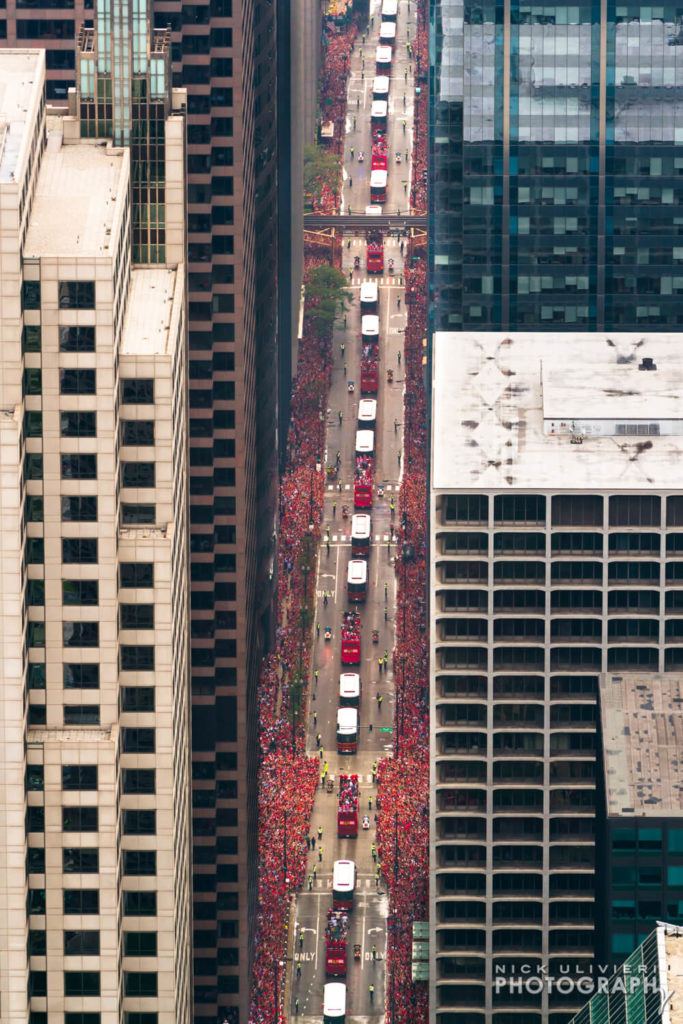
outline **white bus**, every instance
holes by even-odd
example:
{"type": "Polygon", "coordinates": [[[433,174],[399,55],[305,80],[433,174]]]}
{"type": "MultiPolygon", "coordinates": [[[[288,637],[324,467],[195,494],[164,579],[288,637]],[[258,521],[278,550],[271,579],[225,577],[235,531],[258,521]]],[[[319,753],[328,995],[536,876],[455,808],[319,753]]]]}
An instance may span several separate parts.
{"type": "Polygon", "coordinates": [[[371,203],[377,205],[381,205],[387,201],[387,190],[388,172],[384,169],[371,170],[370,183],[370,193],[371,203]]]}
{"type": "MultiPolygon", "coordinates": [[[[356,881],[356,866],[353,860],[340,860],[333,863],[333,908],[341,910],[351,910],[353,906],[353,898],[356,881]]],[[[354,710],[353,714],[358,714],[354,710]]]]}
{"type": "Polygon", "coordinates": [[[362,559],[353,559],[349,561],[347,579],[347,598],[350,603],[358,604],[365,601],[367,593],[368,562],[362,559]]]}
{"type": "Polygon", "coordinates": [[[383,0],[381,10],[381,22],[391,21],[396,22],[398,13],[398,0],[383,0]]]}
{"type": "Polygon", "coordinates": [[[368,558],[370,551],[371,529],[371,516],[366,513],[355,513],[352,518],[351,542],[352,552],[352,558],[368,558]]]}
{"type": "Polygon", "coordinates": [[[378,315],[372,314],[364,314],[361,319],[361,329],[362,341],[376,344],[379,339],[379,319],[378,315]]]}
{"type": "Polygon", "coordinates": [[[380,45],[387,45],[393,47],[396,37],[396,22],[390,21],[383,21],[380,26],[380,32],[379,39],[380,45]]]}
{"type": "Polygon", "coordinates": [[[357,753],[358,734],[358,710],[355,708],[339,708],[337,714],[337,727],[336,731],[337,749],[338,754],[353,754],[357,753]]]}
{"type": "Polygon", "coordinates": [[[377,314],[378,306],[378,287],[376,281],[362,283],[360,291],[360,305],[362,314],[377,314]]]}
{"type": "Polygon", "coordinates": [[[360,704],[360,674],[352,672],[345,672],[340,674],[339,687],[339,703],[341,708],[358,708],[360,704]]]}
{"type": "Polygon", "coordinates": [[[381,45],[376,48],[376,69],[378,73],[387,74],[391,69],[392,59],[393,55],[391,46],[381,45]]]}
{"type": "Polygon", "coordinates": [[[345,1024],[346,998],[346,985],[338,982],[331,982],[324,985],[323,1024],[345,1024]]]}
{"type": "Polygon", "coordinates": [[[373,100],[371,106],[371,123],[386,129],[388,110],[388,104],[386,100],[373,100]]]}
{"type": "Polygon", "coordinates": [[[362,429],[356,431],[355,450],[356,455],[374,455],[374,430],[362,429]]]}
{"type": "Polygon", "coordinates": [[[374,428],[376,420],[377,404],[377,400],[365,398],[360,400],[358,410],[358,425],[359,429],[374,428]]]}
{"type": "Polygon", "coordinates": [[[389,90],[389,77],[385,75],[378,75],[374,78],[373,87],[373,100],[388,100],[389,90]]]}

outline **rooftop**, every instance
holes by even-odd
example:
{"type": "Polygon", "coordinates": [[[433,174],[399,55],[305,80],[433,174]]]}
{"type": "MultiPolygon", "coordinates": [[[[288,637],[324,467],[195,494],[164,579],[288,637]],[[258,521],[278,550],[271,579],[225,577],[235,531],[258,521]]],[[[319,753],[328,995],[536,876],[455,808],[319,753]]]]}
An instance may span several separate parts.
{"type": "Polygon", "coordinates": [[[659,926],[658,930],[662,930],[664,934],[665,960],[667,973],[665,994],[670,997],[668,1008],[669,1013],[668,1024],[683,1024],[683,930],[667,924],[659,926]]]}
{"type": "Polygon", "coordinates": [[[0,50],[0,183],[6,183],[13,180],[25,134],[27,116],[32,94],[37,88],[42,90],[44,58],[40,50],[33,49],[14,49],[12,50],[0,50]]]}
{"type": "Polygon", "coordinates": [[[51,122],[46,150],[43,157],[24,248],[24,257],[96,257],[111,254],[112,237],[111,233],[117,203],[124,203],[127,195],[128,151],[111,149],[108,145],[84,142],[62,145],[61,118],[54,118],[51,122]]]}
{"type": "Polygon", "coordinates": [[[607,809],[608,815],[645,816],[683,815],[683,676],[673,674],[637,673],[610,674],[601,676],[600,701],[607,809]]]}
{"type": "Polygon", "coordinates": [[[683,334],[571,333],[436,332],[433,342],[433,488],[448,490],[489,489],[604,490],[682,489],[680,467],[683,451],[683,334]],[[607,422],[644,420],[662,420],[661,436],[629,436],[607,422]],[[652,358],[658,369],[647,372],[638,368],[644,358],[652,358]],[[572,436],[574,419],[584,419],[579,438],[572,436]],[[565,419],[553,434],[549,418],[565,419]]]}
{"type": "Polygon", "coordinates": [[[169,351],[169,332],[177,280],[177,270],[153,267],[132,270],[128,299],[121,344],[121,355],[160,355],[169,351]]]}

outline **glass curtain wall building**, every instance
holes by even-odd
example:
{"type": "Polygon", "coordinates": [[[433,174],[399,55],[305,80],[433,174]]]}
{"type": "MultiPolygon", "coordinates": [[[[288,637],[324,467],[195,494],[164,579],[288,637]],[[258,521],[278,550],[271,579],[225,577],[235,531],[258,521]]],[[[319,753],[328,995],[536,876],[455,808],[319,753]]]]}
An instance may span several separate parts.
{"type": "Polygon", "coordinates": [[[511,0],[431,0],[431,108],[430,112],[432,312],[434,329],[493,328],[669,329],[683,322],[683,216],[679,216],[683,189],[683,10],[673,5],[647,6],[612,2],[546,4],[511,0]]]}

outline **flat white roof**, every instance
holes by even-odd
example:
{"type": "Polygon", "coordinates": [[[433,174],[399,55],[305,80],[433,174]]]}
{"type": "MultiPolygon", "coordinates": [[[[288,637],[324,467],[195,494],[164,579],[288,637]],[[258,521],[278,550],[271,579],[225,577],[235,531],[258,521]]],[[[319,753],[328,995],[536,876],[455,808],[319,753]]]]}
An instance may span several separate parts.
{"type": "Polygon", "coordinates": [[[387,93],[389,90],[389,77],[385,75],[379,75],[374,78],[373,85],[373,91],[387,93]]]}
{"type": "Polygon", "coordinates": [[[670,416],[674,407],[679,418],[683,392],[683,334],[597,332],[593,333],[437,332],[433,339],[432,487],[436,490],[498,489],[625,490],[682,489],[683,436],[589,436],[574,445],[570,434],[545,434],[542,377],[548,367],[549,407],[589,418],[598,411],[603,417],[608,407],[625,419],[648,406],[654,419],[670,416]],[[652,358],[658,367],[654,372],[637,369],[644,357],[652,358]]]}
{"type": "Polygon", "coordinates": [[[391,21],[387,21],[385,22],[381,22],[380,29],[380,39],[387,38],[394,38],[396,34],[396,23],[391,21]]]}
{"type": "Polygon", "coordinates": [[[154,355],[167,353],[169,346],[169,330],[176,287],[177,273],[175,269],[155,268],[134,269],[131,273],[131,279],[121,344],[121,355],[154,355]]]}
{"type": "Polygon", "coordinates": [[[387,118],[388,105],[386,100],[373,100],[371,107],[371,118],[387,118]]]}
{"type": "Polygon", "coordinates": [[[361,320],[361,333],[364,335],[376,335],[379,331],[379,317],[375,314],[363,314],[361,320]]]}
{"type": "Polygon", "coordinates": [[[24,248],[24,257],[96,257],[110,254],[116,241],[111,234],[117,204],[124,204],[127,195],[129,158],[127,150],[113,150],[106,146],[83,142],[61,145],[61,118],[55,118],[53,131],[48,133],[48,142],[42,160],[24,248]]]}
{"type": "Polygon", "coordinates": [[[36,89],[42,89],[44,60],[42,51],[34,49],[14,49],[12,50],[0,50],[0,183],[6,183],[13,180],[21,149],[26,134],[28,110],[32,105],[32,95],[36,89]]]}
{"type": "Polygon", "coordinates": [[[381,45],[376,47],[376,62],[381,63],[391,63],[393,54],[392,48],[387,45],[381,45]]]}

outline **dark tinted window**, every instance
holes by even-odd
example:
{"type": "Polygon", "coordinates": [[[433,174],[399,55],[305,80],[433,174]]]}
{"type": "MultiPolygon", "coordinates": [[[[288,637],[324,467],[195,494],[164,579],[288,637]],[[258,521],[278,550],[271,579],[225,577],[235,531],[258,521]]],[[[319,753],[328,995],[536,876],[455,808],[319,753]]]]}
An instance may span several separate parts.
{"type": "MultiPolygon", "coordinates": [[[[65,996],[99,996],[100,992],[100,973],[96,971],[64,971],[64,992],[65,996]]],[[[99,934],[95,933],[98,937],[97,945],[99,950],[99,934]]],[[[66,934],[65,937],[65,953],[67,952],[66,947],[66,934]]]]}
{"type": "Polygon", "coordinates": [[[96,412],[91,412],[69,411],[71,412],[60,412],[60,428],[62,437],[95,437],[97,433],[96,412]]]}
{"type": "Polygon", "coordinates": [[[40,309],[41,295],[40,282],[36,281],[24,281],[22,284],[22,310],[36,310],[40,309]]]}
{"type": "Polygon", "coordinates": [[[120,649],[120,663],[122,671],[152,671],[155,665],[154,646],[150,645],[122,645],[120,649]]]}
{"type": "Polygon", "coordinates": [[[95,889],[64,889],[64,914],[95,914],[99,913],[99,890],[95,889]]]}
{"type": "Polygon", "coordinates": [[[63,605],[97,605],[99,597],[99,582],[96,580],[62,580],[63,605]]]}
{"type": "Polygon", "coordinates": [[[155,791],[155,769],[123,769],[123,792],[126,794],[153,794],[155,791]]]}
{"type": "Polygon", "coordinates": [[[123,525],[154,525],[156,521],[156,505],[148,503],[122,503],[121,510],[121,520],[123,525]]]}
{"type": "Polygon", "coordinates": [[[125,686],[121,688],[121,710],[124,712],[153,712],[155,708],[155,691],[154,687],[147,687],[125,686]]]}
{"type": "Polygon", "coordinates": [[[99,955],[100,951],[100,937],[98,931],[90,930],[84,931],[64,931],[64,951],[65,955],[99,955]]]}
{"type": "Polygon", "coordinates": [[[60,393],[63,395],[91,395],[96,393],[96,371],[93,369],[71,369],[60,369],[60,393]]]}
{"type": "Polygon", "coordinates": [[[125,404],[153,404],[154,400],[154,383],[153,379],[138,378],[130,378],[121,380],[121,401],[125,404]]]}
{"type": "Polygon", "coordinates": [[[63,709],[64,726],[72,725],[74,726],[95,725],[100,725],[100,709],[99,705],[65,705],[63,709]]]}
{"type": "Polygon", "coordinates": [[[134,728],[123,728],[122,733],[122,748],[124,753],[155,753],[155,730],[152,728],[134,728]]]}
{"type": "Polygon", "coordinates": [[[63,563],[97,564],[98,559],[98,542],[96,538],[64,538],[62,541],[62,559],[63,563]]]}
{"type": "Polygon", "coordinates": [[[68,847],[63,848],[63,869],[64,873],[97,873],[99,870],[99,850],[96,848],[79,847],[70,848],[68,847]]]}
{"type": "Polygon", "coordinates": [[[156,812],[152,810],[131,809],[123,811],[123,835],[152,835],[156,834],[156,812]]]}
{"type": "Polygon", "coordinates": [[[99,688],[99,664],[88,664],[66,663],[63,666],[63,684],[65,689],[95,689],[99,688]]]}
{"type": "Polygon", "coordinates": [[[154,445],[154,420],[123,420],[121,424],[121,445],[138,446],[149,446],[154,445]]]}
{"type": "Polygon", "coordinates": [[[95,351],[95,326],[59,326],[59,338],[60,350],[64,352],[91,352],[95,351]]]}
{"type": "Polygon", "coordinates": [[[127,462],[123,461],[121,469],[121,481],[123,487],[150,488],[155,486],[155,462],[127,462]]]}
{"type": "Polygon", "coordinates": [[[121,563],[120,568],[120,588],[151,588],[154,584],[154,567],[153,563],[121,563]]]}
{"type": "Polygon", "coordinates": [[[124,996],[153,997],[157,996],[157,976],[156,972],[125,972],[124,973],[124,996]]]}
{"type": "Polygon", "coordinates": [[[58,291],[58,303],[60,309],[93,309],[95,306],[95,282],[73,281],[59,282],[58,291]]]}
{"type": "Polygon", "coordinates": [[[94,454],[61,454],[61,473],[62,479],[97,479],[97,456],[94,454]]]}
{"type": "Polygon", "coordinates": [[[98,507],[98,500],[96,496],[62,496],[61,501],[61,515],[63,521],[90,522],[97,521],[98,507]]]}
{"type": "Polygon", "coordinates": [[[120,607],[120,625],[121,629],[154,629],[154,604],[122,604],[120,607]]]}
{"type": "Polygon", "coordinates": [[[37,325],[25,325],[22,332],[22,348],[23,352],[39,352],[41,349],[41,327],[37,325]]]}
{"type": "Polygon", "coordinates": [[[157,956],[157,932],[124,932],[124,956],[157,956]]]}
{"type": "Polygon", "coordinates": [[[552,497],[552,524],[563,526],[603,526],[603,500],[601,496],[579,494],[577,495],[563,495],[552,497]]]}
{"type": "Polygon", "coordinates": [[[124,908],[123,912],[125,916],[156,916],[157,904],[156,892],[148,892],[123,891],[123,900],[124,908]]]}
{"type": "Polygon", "coordinates": [[[62,827],[64,832],[94,832],[98,830],[98,807],[62,807],[62,827]]]}
{"type": "Polygon", "coordinates": [[[655,495],[619,495],[609,497],[609,523],[613,526],[659,526],[661,519],[661,498],[655,495]]]}
{"type": "Polygon", "coordinates": [[[64,765],[62,768],[62,789],[66,791],[96,791],[98,787],[98,769],[97,765],[64,765]]]}
{"type": "Polygon", "coordinates": [[[63,622],[63,645],[70,648],[77,647],[95,647],[99,646],[99,622],[96,621],[86,622],[79,621],[73,622],[63,622]]]}

